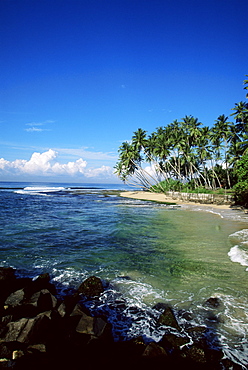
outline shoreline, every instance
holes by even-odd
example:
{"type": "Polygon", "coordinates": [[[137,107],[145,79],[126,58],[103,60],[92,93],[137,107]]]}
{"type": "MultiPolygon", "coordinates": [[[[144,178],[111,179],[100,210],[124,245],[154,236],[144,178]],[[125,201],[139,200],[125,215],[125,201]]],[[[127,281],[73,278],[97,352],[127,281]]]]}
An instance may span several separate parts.
{"type": "MultiPolygon", "coordinates": [[[[203,203],[197,202],[183,201],[179,199],[175,199],[163,193],[156,193],[141,191],[124,191],[120,193],[120,196],[123,197],[140,200],[145,200],[162,203],[171,203],[175,205],[177,205],[184,206],[182,205],[191,206],[196,206],[211,207],[217,209],[225,210],[229,210],[233,207],[229,204],[222,204],[222,205],[211,203],[203,203]]],[[[238,209],[242,210],[241,208],[238,209]]]]}

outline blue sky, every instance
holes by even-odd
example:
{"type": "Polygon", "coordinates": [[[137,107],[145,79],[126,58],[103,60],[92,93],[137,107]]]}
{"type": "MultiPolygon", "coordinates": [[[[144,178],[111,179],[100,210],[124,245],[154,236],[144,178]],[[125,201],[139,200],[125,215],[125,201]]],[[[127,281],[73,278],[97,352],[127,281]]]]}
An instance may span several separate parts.
{"type": "Polygon", "coordinates": [[[1,49],[0,66],[1,72],[0,95],[0,181],[26,181],[45,180],[80,182],[118,182],[112,172],[118,156],[118,148],[122,142],[131,138],[134,131],[141,127],[150,133],[160,126],[164,126],[187,115],[194,115],[205,125],[211,126],[220,114],[230,115],[235,103],[246,100],[243,82],[248,71],[247,24],[248,4],[246,0],[62,0],[0,0],[0,43],[1,49]]]}

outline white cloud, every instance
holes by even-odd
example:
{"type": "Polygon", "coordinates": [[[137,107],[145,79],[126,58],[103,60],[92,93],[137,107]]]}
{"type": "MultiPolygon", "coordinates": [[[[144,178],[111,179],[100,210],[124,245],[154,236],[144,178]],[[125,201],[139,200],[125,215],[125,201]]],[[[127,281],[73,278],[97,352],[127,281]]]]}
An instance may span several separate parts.
{"type": "Polygon", "coordinates": [[[72,161],[65,163],[61,163],[56,160],[58,156],[58,152],[50,149],[42,153],[34,152],[29,160],[17,159],[13,161],[8,161],[3,158],[0,158],[0,172],[5,173],[16,175],[24,174],[29,175],[55,175],[68,175],[73,176],[78,175],[82,175],[88,178],[99,177],[104,178],[108,178],[113,176],[113,171],[111,167],[107,166],[102,166],[99,168],[87,168],[87,162],[81,158],[77,159],[76,161],[72,161]]]}
{"type": "Polygon", "coordinates": [[[51,131],[48,129],[43,129],[35,127],[32,127],[25,129],[25,131],[30,132],[38,132],[47,131],[51,131]]]}
{"type": "Polygon", "coordinates": [[[50,131],[50,129],[39,128],[36,126],[42,126],[50,123],[54,123],[56,121],[50,120],[45,120],[47,121],[39,122],[32,122],[26,123],[26,126],[32,126],[28,128],[23,129],[26,131],[29,132],[35,132],[50,131]]]}

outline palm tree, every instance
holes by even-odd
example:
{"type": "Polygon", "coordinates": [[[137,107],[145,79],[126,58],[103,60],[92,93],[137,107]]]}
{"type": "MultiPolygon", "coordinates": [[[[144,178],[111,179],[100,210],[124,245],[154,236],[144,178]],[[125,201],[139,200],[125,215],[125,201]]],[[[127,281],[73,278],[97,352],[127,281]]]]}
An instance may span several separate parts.
{"type": "MultiPolygon", "coordinates": [[[[244,87],[245,90],[248,90],[248,85],[248,80],[244,80],[244,85],[247,85],[247,86],[244,87]]],[[[246,95],[246,98],[248,98],[248,92],[246,95]]],[[[245,76],[248,77],[248,75],[245,76]]]]}
{"type": "Polygon", "coordinates": [[[242,101],[238,103],[235,103],[235,107],[231,109],[235,111],[235,112],[231,114],[232,117],[233,115],[235,119],[237,124],[237,128],[238,128],[240,133],[243,134],[243,133],[247,133],[248,129],[248,103],[242,101]]]}
{"type": "Polygon", "coordinates": [[[228,117],[223,114],[219,116],[215,122],[216,122],[212,130],[216,137],[218,139],[224,142],[224,162],[227,179],[228,187],[230,188],[231,186],[229,173],[227,157],[228,137],[231,123],[229,122],[228,121],[228,117]]]}
{"type": "Polygon", "coordinates": [[[146,133],[148,132],[140,128],[138,128],[138,130],[133,133],[132,139],[132,143],[134,147],[135,150],[139,152],[146,146],[146,133]]]}

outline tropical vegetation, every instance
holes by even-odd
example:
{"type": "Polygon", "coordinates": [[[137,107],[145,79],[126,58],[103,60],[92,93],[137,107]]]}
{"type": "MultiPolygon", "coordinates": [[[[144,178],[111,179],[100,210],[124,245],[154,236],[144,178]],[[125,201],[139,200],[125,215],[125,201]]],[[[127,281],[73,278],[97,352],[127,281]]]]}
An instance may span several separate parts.
{"type": "MultiPolygon", "coordinates": [[[[234,106],[230,115],[234,120],[232,121],[223,114],[218,116],[212,127],[204,126],[195,116],[187,115],[179,121],[175,120],[167,125],[159,127],[150,134],[141,128],[134,132],[131,140],[123,142],[119,149],[119,159],[115,167],[115,171],[119,178],[126,183],[146,190],[163,192],[171,190],[176,191],[190,191],[207,192],[219,189],[234,189],[237,202],[245,204],[248,196],[248,168],[245,176],[241,171],[248,166],[248,103],[241,101],[234,106]]],[[[244,89],[248,90],[248,80],[244,80],[244,89]]]]}

